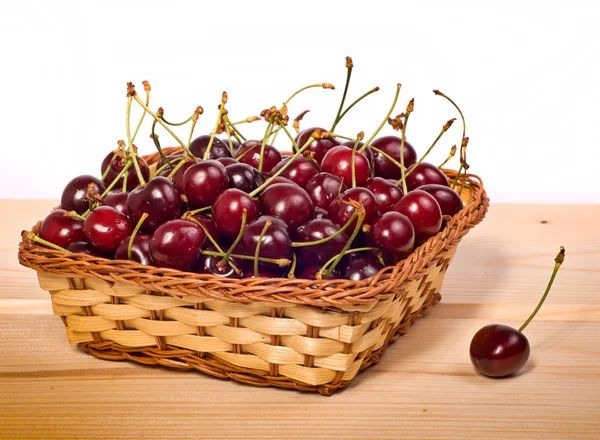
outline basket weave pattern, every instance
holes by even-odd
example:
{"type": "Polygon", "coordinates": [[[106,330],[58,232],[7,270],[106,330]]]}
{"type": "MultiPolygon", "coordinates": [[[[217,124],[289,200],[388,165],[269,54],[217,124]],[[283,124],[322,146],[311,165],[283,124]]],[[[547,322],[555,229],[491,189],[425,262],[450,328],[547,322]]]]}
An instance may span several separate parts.
{"type": "MultiPolygon", "coordinates": [[[[19,249],[19,263],[37,271],[41,288],[50,292],[54,313],[62,318],[69,342],[78,344],[89,354],[107,360],[128,360],[145,364],[197,370],[210,375],[259,386],[275,386],[317,392],[328,395],[348,385],[358,372],[378,362],[388,345],[406,332],[413,322],[431,309],[439,300],[444,275],[463,236],[485,216],[489,202],[479,178],[469,174],[461,193],[466,207],[447,221],[443,230],[420,246],[407,258],[395,266],[386,267],[369,280],[231,279],[140,265],[132,261],[110,260],[79,254],[68,254],[31,243],[24,234],[19,249]]],[[[444,170],[451,179],[456,172],[444,170]]],[[[40,223],[32,229],[37,233],[40,223]]],[[[156,156],[147,159],[155,163],[156,156]]]]}

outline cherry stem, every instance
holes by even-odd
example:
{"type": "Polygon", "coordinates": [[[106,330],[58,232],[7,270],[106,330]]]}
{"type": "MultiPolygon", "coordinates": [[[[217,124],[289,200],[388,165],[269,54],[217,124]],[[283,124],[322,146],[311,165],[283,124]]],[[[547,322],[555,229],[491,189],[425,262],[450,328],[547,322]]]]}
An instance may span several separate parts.
{"type": "Polygon", "coordinates": [[[454,145],[453,147],[452,145],[450,152],[448,156],[438,167],[439,168],[443,168],[448,161],[453,158],[455,154],[457,149],[456,145],[454,145]]]}
{"type": "MultiPolygon", "coordinates": [[[[293,262],[291,260],[283,258],[281,259],[274,259],[262,257],[258,257],[258,261],[263,262],[276,264],[280,267],[284,267],[289,265],[293,262]]],[[[230,257],[233,258],[248,260],[253,260],[256,258],[253,256],[238,254],[230,254],[230,257]]],[[[201,253],[206,255],[222,257],[224,255],[224,252],[219,252],[207,250],[201,250],[201,253]]]]}
{"type": "Polygon", "coordinates": [[[225,102],[222,102],[220,106],[219,105],[219,110],[218,117],[213,130],[208,144],[204,154],[203,156],[203,160],[207,160],[209,159],[210,151],[214,141],[215,136],[222,119],[225,102]]]}
{"type": "Polygon", "coordinates": [[[329,131],[333,131],[341,118],[340,114],[341,115],[347,94],[349,87],[353,66],[352,59],[347,56],[346,61],[347,73],[346,80],[342,97],[339,108],[331,128],[329,131]]]}
{"type": "Polygon", "coordinates": [[[353,232],[351,236],[346,243],[346,244],[342,250],[337,256],[334,260],[330,267],[325,271],[326,275],[330,275],[337,265],[341,260],[361,229],[361,227],[365,217],[365,209],[361,206],[358,210],[358,217],[356,225],[353,232]]]}
{"type": "Polygon", "coordinates": [[[135,170],[138,177],[139,182],[142,186],[146,184],[145,180],[143,176],[137,160],[137,156],[133,142],[130,125],[130,120],[131,106],[133,98],[130,93],[127,100],[126,123],[126,129],[128,141],[128,152],[132,158],[135,170]]]}
{"type": "Polygon", "coordinates": [[[233,252],[236,247],[239,243],[241,239],[246,225],[247,217],[247,210],[243,208],[242,214],[240,230],[236,238],[229,248],[227,252],[219,264],[223,267],[229,259],[230,256],[233,252]]]}
{"type": "Polygon", "coordinates": [[[189,156],[185,156],[177,158],[172,162],[166,163],[159,168],[155,171],[154,175],[157,175],[164,171],[164,170],[168,168],[172,168],[178,164],[180,162],[185,160],[189,156]]]}
{"type": "Polygon", "coordinates": [[[405,173],[406,169],[404,165],[404,151],[406,136],[406,129],[409,117],[412,112],[413,108],[414,99],[410,100],[405,113],[404,122],[402,126],[402,134],[400,151],[401,177],[401,181],[403,188],[403,193],[407,195],[408,191],[406,181],[406,177],[405,173]]]}
{"type": "Polygon", "coordinates": [[[363,94],[352,103],[344,110],[335,123],[330,131],[333,131],[337,125],[341,120],[348,112],[350,110],[361,101],[368,96],[380,90],[379,86],[376,86],[376,87],[363,94]]]}
{"type": "Polygon", "coordinates": [[[127,192],[127,186],[128,174],[125,174],[123,178],[122,190],[120,191],[123,193],[127,192]]]}
{"type": "Polygon", "coordinates": [[[259,236],[256,247],[254,257],[254,268],[253,266],[254,273],[254,277],[258,278],[258,268],[260,248],[262,243],[263,238],[267,231],[270,226],[271,226],[272,222],[271,220],[267,220],[259,236]]]}
{"type": "Polygon", "coordinates": [[[316,241],[308,242],[292,242],[291,245],[293,247],[301,247],[314,246],[325,243],[331,240],[345,231],[351,225],[354,220],[358,215],[358,211],[356,209],[347,222],[337,231],[333,234],[329,236],[316,241]]]}
{"type": "Polygon", "coordinates": [[[353,141],[356,139],[351,137],[350,137],[339,134],[333,133],[329,133],[329,137],[335,138],[339,138],[351,141],[353,141]]]}
{"type": "Polygon", "coordinates": [[[234,122],[230,122],[231,125],[237,125],[245,123],[249,123],[257,121],[263,119],[257,116],[251,116],[247,118],[246,119],[234,122]]]}
{"type": "Polygon", "coordinates": [[[233,134],[237,141],[241,144],[243,142],[240,140],[246,141],[246,139],[231,121],[227,115],[223,115],[223,119],[225,122],[234,132],[233,134]]]}
{"type": "Polygon", "coordinates": [[[273,128],[273,124],[269,123],[265,131],[265,134],[262,140],[260,151],[258,167],[258,172],[262,172],[264,153],[265,148],[268,138],[271,136],[273,128]]]}
{"type": "Polygon", "coordinates": [[[277,122],[279,123],[280,127],[280,129],[284,129],[283,130],[291,142],[292,144],[293,151],[298,151],[298,146],[296,142],[289,131],[285,126],[279,118],[277,118],[277,122]]]}
{"type": "Polygon", "coordinates": [[[190,211],[188,211],[189,215],[193,215],[201,213],[209,210],[212,209],[212,206],[207,206],[205,207],[190,211]]]}
{"type": "Polygon", "coordinates": [[[158,135],[156,134],[155,133],[155,129],[157,121],[155,119],[151,127],[151,132],[150,137],[151,137],[156,148],[163,162],[170,166],[172,166],[171,162],[169,160],[164,153],[161,147],[158,135]]]}
{"type": "MultiPolygon", "coordinates": [[[[132,138],[132,143],[134,142],[136,137],[143,122],[145,118],[146,112],[145,110],[142,114],[134,132],[132,138]]],[[[148,82],[144,80],[144,87],[146,94],[146,106],[150,105],[149,104],[150,98],[150,86],[148,82]]]]}
{"type": "Polygon", "coordinates": [[[542,297],[536,308],[528,318],[521,326],[518,331],[521,332],[523,331],[535,316],[541,307],[545,300],[552,286],[553,282],[560,267],[564,260],[565,254],[565,248],[561,246],[559,252],[555,258],[555,265],[551,276],[545,292],[542,297]]]}
{"type": "Polygon", "coordinates": [[[225,126],[225,131],[227,135],[228,143],[227,141],[228,144],[231,156],[234,157],[235,154],[232,141],[231,131],[227,125],[226,123],[225,126]]]}
{"type": "Polygon", "coordinates": [[[184,120],[184,121],[177,123],[170,122],[165,119],[164,115],[160,117],[165,123],[171,126],[181,126],[186,124],[192,120],[193,119],[193,115],[184,120]]]}
{"type": "Polygon", "coordinates": [[[136,225],[131,235],[129,240],[127,254],[128,260],[132,260],[132,250],[135,237],[137,234],[143,223],[149,215],[147,213],[143,213],[136,225]]]}
{"type": "MultiPolygon", "coordinates": [[[[132,165],[132,161],[130,160],[129,159],[121,171],[115,178],[111,183],[100,196],[100,198],[102,198],[106,196],[113,188],[121,177],[125,174],[132,165]]],[[[89,214],[93,208],[89,208],[87,211],[82,214],[82,218],[86,218],[89,214]]],[[[97,203],[93,205],[97,207],[97,203]]]]}
{"type": "Polygon", "coordinates": [[[397,83],[397,87],[392,105],[389,111],[386,116],[377,129],[365,143],[359,151],[360,152],[364,151],[370,144],[381,130],[387,122],[395,108],[399,95],[402,85],[397,83]]]}
{"type": "Polygon", "coordinates": [[[177,164],[170,172],[167,177],[167,178],[171,179],[185,164],[189,162],[189,157],[185,156],[177,164]]]}
{"type": "MultiPolygon", "coordinates": [[[[220,256],[225,255],[225,253],[215,239],[211,235],[207,229],[203,224],[193,217],[188,210],[181,218],[192,222],[199,226],[204,231],[205,235],[211,243],[219,252],[219,254],[215,256],[220,256]]],[[[239,275],[242,271],[230,260],[226,261],[232,269],[239,275]]],[[[201,253],[204,253],[208,255],[209,251],[201,250],[201,253]]]]}
{"type": "Polygon", "coordinates": [[[391,156],[385,152],[376,147],[370,146],[370,149],[380,154],[399,168],[401,169],[404,168],[403,165],[391,156]]]}
{"type": "Polygon", "coordinates": [[[76,218],[82,221],[85,220],[85,216],[84,218],[81,214],[80,216],[76,211],[71,211],[67,213],[68,217],[75,218],[76,218]]]}
{"type": "Polygon", "coordinates": [[[295,272],[297,264],[297,258],[295,253],[293,253],[292,263],[290,269],[288,273],[288,278],[293,279],[295,278],[295,272]]]}
{"type": "Polygon", "coordinates": [[[31,232],[30,232],[27,237],[29,240],[38,243],[56,250],[65,252],[70,253],[70,251],[43,239],[31,232]]]}
{"type": "Polygon", "coordinates": [[[112,162],[118,157],[118,156],[115,152],[112,157],[101,178],[102,181],[106,178],[110,170],[112,162]]]}
{"type": "MultiPolygon", "coordinates": [[[[355,252],[370,251],[379,251],[379,249],[375,247],[364,247],[360,248],[348,249],[344,251],[343,252],[342,256],[355,252]]],[[[317,280],[318,279],[322,279],[322,276],[324,271],[328,266],[334,262],[334,260],[339,256],[335,256],[328,260],[316,275],[317,280]]]]}

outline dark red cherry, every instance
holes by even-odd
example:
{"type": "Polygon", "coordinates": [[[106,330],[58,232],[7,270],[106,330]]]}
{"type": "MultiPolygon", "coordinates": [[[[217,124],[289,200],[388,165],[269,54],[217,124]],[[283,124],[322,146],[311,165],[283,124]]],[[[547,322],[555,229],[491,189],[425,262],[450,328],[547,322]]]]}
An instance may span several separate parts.
{"type": "Polygon", "coordinates": [[[226,167],[226,171],[229,177],[229,187],[239,189],[245,192],[249,193],[263,184],[265,180],[260,172],[256,169],[245,163],[236,163],[226,167]]]}
{"type": "Polygon", "coordinates": [[[405,215],[413,225],[415,232],[415,244],[418,245],[439,232],[442,222],[442,213],[439,205],[433,196],[424,191],[414,190],[405,195],[401,200],[394,205],[393,210],[405,215]]]}
{"type": "Polygon", "coordinates": [[[481,328],[473,337],[470,347],[470,357],[473,364],[479,371],[485,375],[493,377],[502,377],[507,376],[515,372],[524,366],[528,359],[530,354],[530,346],[528,341],[524,334],[513,328],[505,325],[493,324],[481,328]]]}
{"type": "MultiPolygon", "coordinates": [[[[245,255],[254,256],[260,236],[267,221],[271,223],[262,238],[258,256],[262,258],[279,259],[284,258],[292,260],[292,252],[291,241],[287,229],[287,225],[280,219],[270,216],[263,215],[245,227],[241,241],[241,245],[245,255]]],[[[281,271],[280,267],[272,263],[263,262],[259,262],[260,265],[269,269],[275,272],[281,271]]]]}
{"type": "Polygon", "coordinates": [[[136,224],[145,212],[148,216],[141,226],[142,232],[152,233],[161,225],[165,222],[179,217],[181,209],[181,200],[178,192],[173,182],[166,178],[161,176],[157,176],[152,179],[143,187],[136,188],[130,192],[127,201],[127,207],[132,223],[136,224]]]}
{"type": "Polygon", "coordinates": [[[407,189],[410,191],[420,186],[430,184],[435,184],[449,186],[449,182],[447,176],[435,166],[429,163],[422,162],[420,165],[413,165],[407,170],[411,172],[406,178],[407,189]]]}
{"type": "Polygon", "coordinates": [[[318,207],[315,207],[314,210],[313,218],[318,219],[326,219],[328,214],[328,212],[326,209],[318,207]]]}
{"type": "Polygon", "coordinates": [[[240,190],[232,188],[224,191],[218,196],[213,205],[213,219],[219,233],[229,240],[235,239],[239,232],[241,227],[243,210],[246,209],[246,225],[259,217],[259,206],[257,202],[246,193],[240,190]]]}
{"type": "MultiPolygon", "coordinates": [[[[295,159],[293,163],[282,172],[281,176],[285,177],[291,180],[301,187],[305,188],[309,180],[320,171],[316,163],[307,159],[303,156],[300,156],[295,159]]],[[[292,157],[287,157],[278,163],[272,170],[273,174],[280,170],[292,157]]]]}
{"type": "Polygon", "coordinates": [[[69,217],[67,212],[62,209],[58,209],[51,212],[43,221],[39,233],[39,237],[49,242],[66,249],[72,243],[80,241],[87,241],[84,234],[82,221],[73,217],[69,217]]]}
{"type": "MultiPolygon", "coordinates": [[[[309,266],[301,270],[296,276],[296,278],[301,279],[308,279],[312,280],[316,279],[316,274],[321,270],[322,266],[315,265],[309,266]]],[[[324,272],[321,276],[321,279],[325,280],[329,280],[338,279],[339,276],[334,269],[331,274],[327,275],[324,272]]]]}
{"type": "Polygon", "coordinates": [[[347,187],[338,176],[325,172],[321,172],[312,177],[306,185],[306,190],[314,204],[315,208],[320,207],[318,208],[328,209],[333,199],[337,197],[342,192],[346,191],[347,187]]]}
{"type": "MultiPolygon", "coordinates": [[[[210,135],[200,135],[191,142],[189,148],[192,154],[198,158],[203,159],[211,137],[210,135]]],[[[229,149],[229,145],[220,139],[215,137],[212,143],[208,159],[217,159],[223,157],[231,157],[231,153],[229,149]]]]}
{"type": "Polygon", "coordinates": [[[188,200],[190,207],[194,209],[202,208],[212,204],[220,193],[228,188],[229,182],[228,174],[225,167],[220,163],[215,160],[201,161],[193,165],[185,172],[183,180],[184,192],[188,200]]]}
{"type": "Polygon", "coordinates": [[[63,191],[61,199],[61,208],[67,211],[74,211],[79,214],[83,214],[90,208],[90,204],[86,197],[88,192],[89,185],[92,184],[93,192],[99,195],[103,193],[105,189],[104,185],[100,180],[93,176],[89,175],[81,175],[71,180],[66,186],[63,191]]]}
{"type": "MultiPolygon", "coordinates": [[[[126,161],[118,157],[112,159],[115,152],[110,152],[104,159],[101,166],[101,175],[103,175],[107,168],[110,167],[109,171],[102,181],[107,186],[109,186],[124,168],[126,161]]],[[[140,184],[139,180],[134,166],[132,164],[126,173],[127,179],[126,190],[130,191],[140,184]]],[[[148,165],[144,159],[138,156],[137,157],[137,161],[143,177],[146,182],[150,177],[150,170],[148,165]]],[[[121,177],[113,188],[118,189],[122,188],[124,177],[121,177]]]]}
{"type": "Polygon", "coordinates": [[[419,190],[425,191],[433,196],[440,206],[442,214],[452,216],[463,209],[463,202],[462,200],[456,191],[447,186],[435,184],[427,184],[429,185],[424,185],[417,188],[419,190]]]}
{"type": "Polygon", "coordinates": [[[133,227],[128,217],[109,206],[99,206],[90,212],[83,223],[84,231],[87,240],[100,250],[110,252],[116,250],[122,241],[132,233],[133,227]]]}
{"type": "Polygon", "coordinates": [[[166,267],[186,271],[194,269],[199,255],[200,249],[205,240],[205,235],[201,227],[194,223],[186,220],[176,219],[167,222],[158,227],[152,236],[150,243],[150,255],[158,267],[166,267]]]}
{"type": "Polygon", "coordinates": [[[368,181],[365,187],[371,191],[375,197],[377,208],[380,213],[385,213],[391,210],[395,203],[397,203],[403,196],[403,190],[388,180],[380,177],[374,177],[368,181]]]}
{"type": "MultiPolygon", "coordinates": [[[[348,241],[347,233],[343,232],[323,243],[309,246],[300,246],[294,248],[298,263],[302,266],[322,265],[330,259],[341,252],[348,241]]],[[[331,221],[327,219],[313,219],[298,228],[292,237],[294,242],[302,243],[313,242],[327,238],[332,236],[338,232],[340,228],[331,221]]]]}
{"type": "Polygon", "coordinates": [[[357,281],[375,276],[384,266],[378,261],[376,257],[368,253],[359,253],[353,252],[343,257],[341,262],[342,268],[342,278],[354,281],[357,281]]]}
{"type": "Polygon", "coordinates": [[[377,247],[390,251],[404,257],[411,253],[414,247],[415,236],[414,227],[408,218],[404,215],[394,211],[390,211],[376,218],[371,225],[369,236],[373,240],[377,247]]]}
{"type": "MultiPolygon", "coordinates": [[[[401,171],[399,167],[376,151],[373,152],[375,167],[375,175],[383,178],[400,179],[401,175],[401,171]]],[[[401,138],[394,136],[383,136],[373,141],[372,145],[385,153],[400,163],[401,138]]],[[[405,140],[404,147],[404,166],[407,167],[417,162],[417,157],[416,152],[412,145],[405,140]]]]}
{"type": "Polygon", "coordinates": [[[239,163],[236,159],[229,157],[225,157],[221,158],[218,158],[217,161],[224,165],[226,167],[233,164],[237,164],[239,163]]]}
{"type": "Polygon", "coordinates": [[[240,147],[240,143],[232,136],[230,140],[228,137],[226,137],[220,138],[223,143],[231,150],[230,146],[230,142],[231,140],[231,145],[233,148],[233,153],[237,152],[240,147]]]}
{"type": "Polygon", "coordinates": [[[121,213],[127,216],[129,216],[126,203],[129,193],[127,192],[123,193],[121,190],[109,192],[102,200],[101,205],[105,206],[109,206],[114,208],[121,213]]]}
{"type": "MultiPolygon", "coordinates": [[[[150,254],[150,243],[152,236],[151,234],[142,233],[138,232],[134,238],[132,245],[132,260],[144,265],[154,265],[150,254]]],[[[118,247],[115,253],[115,259],[128,260],[128,250],[130,237],[126,237],[118,247]]]]}
{"type": "MultiPolygon", "coordinates": [[[[205,233],[209,234],[211,238],[218,243],[220,242],[220,237],[213,219],[207,216],[198,213],[193,215],[194,219],[201,224],[205,231],[205,233]]],[[[207,243],[211,241],[207,238],[207,243]]]]}
{"type": "MultiPolygon", "coordinates": [[[[185,173],[194,163],[190,161],[182,165],[170,178],[170,179],[175,185],[179,194],[183,194],[184,192],[183,177],[185,173]]],[[[172,168],[167,168],[158,175],[165,177],[169,176],[173,170],[172,168]]]]}
{"type": "Polygon", "coordinates": [[[352,160],[354,154],[354,165],[356,186],[361,186],[366,182],[370,174],[370,165],[366,156],[358,151],[353,153],[352,149],[341,145],[332,148],[327,152],[322,161],[321,166],[323,171],[337,176],[341,178],[345,184],[352,185],[352,171],[353,167],[352,160]]]}
{"type": "MultiPolygon", "coordinates": [[[[317,163],[321,164],[327,152],[334,147],[340,145],[340,143],[337,139],[330,137],[325,137],[313,141],[305,151],[309,151],[314,153],[314,159],[317,163]]],[[[317,128],[318,127],[312,127],[301,131],[296,137],[295,141],[299,148],[303,147],[317,128]]],[[[323,132],[328,131],[323,128],[318,128],[323,132]]]]}
{"type": "MultiPolygon", "coordinates": [[[[200,253],[197,261],[195,270],[197,273],[215,275],[220,277],[231,278],[238,278],[240,277],[229,264],[221,265],[222,257],[200,253]]],[[[214,248],[210,248],[210,250],[214,250],[214,248]]]]}
{"type": "Polygon", "coordinates": [[[268,215],[282,219],[288,227],[290,231],[294,230],[299,226],[305,223],[313,217],[314,208],[310,197],[305,190],[296,185],[281,183],[282,184],[271,185],[264,189],[259,198],[260,209],[263,214],[268,215]]]}
{"type": "Polygon", "coordinates": [[[85,241],[78,241],[70,244],[67,249],[71,252],[75,253],[79,253],[88,255],[103,258],[111,258],[111,254],[101,251],[97,248],[91,244],[85,241]]]}
{"type": "MultiPolygon", "coordinates": [[[[370,224],[378,215],[376,200],[372,192],[365,188],[359,187],[349,189],[344,192],[334,199],[328,209],[328,218],[340,227],[346,224],[357,209],[348,203],[351,200],[360,202],[365,209],[365,217],[363,224],[370,224]]],[[[357,220],[355,219],[349,229],[349,235],[355,227],[357,220]]]]}
{"type": "MultiPolygon", "coordinates": [[[[254,168],[258,169],[260,161],[260,156],[262,141],[254,140],[248,140],[241,144],[241,145],[237,152],[236,157],[239,161],[239,162],[247,164],[254,168]]],[[[263,153],[263,159],[262,172],[271,172],[275,166],[281,161],[281,153],[274,147],[266,144],[263,153]]]]}

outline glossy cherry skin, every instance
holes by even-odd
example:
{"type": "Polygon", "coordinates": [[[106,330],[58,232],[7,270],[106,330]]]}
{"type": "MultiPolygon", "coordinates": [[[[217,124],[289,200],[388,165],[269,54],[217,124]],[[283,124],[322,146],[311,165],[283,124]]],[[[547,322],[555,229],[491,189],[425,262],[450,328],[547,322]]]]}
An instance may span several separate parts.
{"type": "Polygon", "coordinates": [[[102,251],[97,248],[91,244],[85,241],[78,241],[70,244],[67,248],[70,252],[76,253],[80,253],[92,256],[103,258],[111,258],[111,254],[102,251]]]}
{"type": "Polygon", "coordinates": [[[371,225],[369,236],[374,242],[377,247],[387,250],[401,256],[405,256],[409,254],[413,251],[415,239],[414,227],[408,218],[404,215],[394,211],[390,211],[376,218],[371,225]]]}
{"type": "Polygon", "coordinates": [[[332,174],[325,172],[321,172],[312,177],[306,185],[306,190],[314,204],[315,208],[320,207],[318,208],[328,209],[332,201],[342,192],[347,191],[347,186],[343,183],[341,178],[332,174]]]}
{"type": "MultiPolygon", "coordinates": [[[[382,155],[376,151],[373,151],[375,170],[375,175],[384,178],[399,179],[401,176],[401,171],[399,167],[382,155]]],[[[383,136],[373,141],[371,145],[384,152],[391,157],[400,163],[401,138],[394,136],[383,136]]],[[[412,145],[405,140],[404,147],[404,166],[407,167],[417,162],[417,157],[416,152],[412,145]]]]}
{"type": "Polygon", "coordinates": [[[356,185],[361,186],[366,182],[370,174],[370,165],[367,157],[363,154],[357,151],[353,153],[352,149],[341,145],[332,148],[327,152],[322,161],[321,166],[323,171],[337,176],[341,178],[345,184],[352,185],[352,171],[353,167],[352,160],[354,154],[354,170],[356,185]]]}
{"type": "MultiPolygon", "coordinates": [[[[248,140],[242,143],[236,154],[236,158],[241,162],[251,166],[256,169],[258,169],[260,161],[260,154],[262,143],[262,141],[254,140],[248,140]]],[[[281,153],[274,147],[266,144],[263,153],[263,159],[262,172],[271,172],[274,167],[281,161],[281,153]]]]}
{"type": "Polygon", "coordinates": [[[158,227],[152,236],[150,243],[150,255],[158,267],[166,267],[186,271],[194,270],[201,247],[205,240],[205,234],[201,227],[190,221],[179,219],[175,219],[167,222],[158,227]]]}
{"type": "Polygon", "coordinates": [[[158,175],[168,178],[174,183],[177,190],[180,194],[184,194],[184,189],[183,178],[185,173],[194,163],[190,161],[182,165],[170,178],[168,177],[174,169],[170,168],[167,168],[158,175]]]}
{"type": "Polygon", "coordinates": [[[166,178],[161,176],[157,176],[152,179],[143,187],[136,188],[130,192],[127,201],[127,207],[132,223],[136,225],[144,213],[148,214],[140,229],[144,232],[153,233],[159,226],[168,221],[179,217],[181,209],[181,201],[180,196],[173,182],[166,178]]]}
{"type": "MultiPolygon", "coordinates": [[[[309,266],[304,268],[296,274],[296,278],[301,279],[307,279],[316,280],[316,274],[321,270],[322,266],[316,265],[312,265],[314,266],[309,266]]],[[[328,280],[339,279],[339,276],[334,269],[331,274],[327,275],[323,273],[321,276],[321,280],[328,280]]]]}
{"type": "MultiPolygon", "coordinates": [[[[108,173],[104,179],[101,179],[106,186],[109,186],[124,168],[126,162],[117,156],[114,160],[111,160],[115,152],[110,152],[104,159],[101,166],[101,175],[103,175],[107,168],[110,167],[108,173]]],[[[130,191],[140,184],[139,180],[134,166],[132,164],[126,173],[127,179],[126,190],[130,191]]],[[[138,156],[137,157],[137,161],[143,177],[146,182],[150,177],[150,170],[148,165],[144,159],[138,156]]],[[[124,177],[121,177],[113,188],[118,189],[122,188],[124,177]]]]}
{"type": "Polygon", "coordinates": [[[384,266],[373,255],[366,253],[359,253],[353,252],[343,257],[341,262],[342,268],[342,278],[354,281],[357,281],[375,276],[384,266]]]}
{"type": "Polygon", "coordinates": [[[447,215],[452,216],[459,212],[463,207],[463,202],[462,200],[456,191],[447,186],[435,184],[429,184],[418,187],[417,189],[424,191],[432,195],[438,203],[441,209],[442,215],[447,215]]]}
{"type": "Polygon", "coordinates": [[[249,193],[264,183],[264,177],[258,170],[245,163],[235,163],[237,164],[230,165],[226,167],[226,171],[229,177],[229,187],[239,189],[245,192],[249,193]]]}
{"type": "MultiPolygon", "coordinates": [[[[203,159],[211,137],[210,135],[200,135],[191,142],[189,148],[192,154],[198,158],[203,159]]],[[[223,157],[231,157],[231,153],[229,149],[229,145],[220,139],[215,137],[212,143],[208,159],[217,159],[223,157]]]]}
{"type": "Polygon", "coordinates": [[[99,206],[90,212],[83,223],[84,231],[87,240],[97,248],[103,251],[110,252],[114,251],[118,248],[122,241],[132,233],[133,227],[128,217],[109,206],[99,206]]]}
{"type": "Polygon", "coordinates": [[[301,225],[305,223],[313,217],[314,207],[311,198],[305,190],[296,185],[282,183],[269,186],[263,190],[259,198],[260,209],[263,214],[268,215],[282,219],[288,227],[291,232],[301,225]]]}
{"type": "Polygon", "coordinates": [[[118,211],[127,216],[129,216],[129,213],[127,209],[127,199],[130,193],[126,192],[124,194],[121,190],[109,192],[102,200],[101,205],[106,206],[110,206],[114,208],[118,211]]]}
{"type": "MultiPolygon", "coordinates": [[[[144,265],[152,265],[154,264],[150,255],[150,244],[152,236],[151,234],[142,233],[138,232],[134,238],[132,245],[132,260],[144,265]]],[[[130,236],[124,239],[115,252],[115,259],[128,260],[128,249],[130,236]]]]}
{"type": "MultiPolygon", "coordinates": [[[[349,189],[344,192],[334,199],[328,209],[328,218],[336,224],[341,227],[347,223],[356,209],[351,205],[346,202],[352,200],[361,202],[365,210],[365,217],[363,221],[363,225],[371,223],[378,215],[376,200],[372,192],[365,188],[358,187],[349,189]]],[[[347,231],[350,236],[356,224],[357,220],[356,218],[347,231]]]]}
{"type": "MultiPolygon", "coordinates": [[[[328,241],[324,243],[310,246],[305,246],[295,247],[295,251],[298,263],[302,266],[318,265],[322,265],[330,259],[341,252],[346,244],[348,239],[347,233],[343,232],[328,241]]],[[[327,219],[313,219],[298,228],[292,236],[294,242],[300,242],[304,243],[317,241],[331,236],[338,232],[340,228],[331,221],[327,219]]]]}
{"type": "MultiPolygon", "coordinates": [[[[203,229],[212,239],[218,243],[220,242],[220,237],[213,219],[207,216],[198,213],[193,215],[193,218],[200,224],[203,229]]],[[[211,241],[207,238],[207,243],[211,243],[211,241]]]]}
{"type": "Polygon", "coordinates": [[[435,184],[449,186],[449,182],[447,176],[434,165],[423,162],[420,164],[409,167],[410,174],[406,177],[406,182],[408,190],[411,191],[422,185],[431,184],[435,184]]]}
{"type": "Polygon", "coordinates": [[[229,157],[225,157],[221,158],[218,158],[217,161],[224,165],[226,167],[233,164],[237,164],[239,163],[236,159],[229,157]]]}
{"type": "MultiPolygon", "coordinates": [[[[307,159],[303,156],[300,156],[295,159],[293,163],[284,170],[280,175],[287,178],[303,188],[305,188],[309,180],[314,176],[320,172],[320,171],[316,163],[307,159]]],[[[292,158],[288,157],[281,161],[272,169],[272,173],[275,174],[292,158]]]]}
{"type": "MultiPolygon", "coordinates": [[[[245,227],[241,241],[241,245],[245,255],[254,256],[259,240],[262,231],[267,221],[272,221],[262,239],[258,257],[276,259],[283,258],[292,259],[292,252],[291,241],[288,233],[287,226],[283,221],[277,218],[263,215],[245,227]]],[[[278,272],[282,270],[279,266],[272,263],[259,262],[259,265],[265,267],[274,272],[278,272]]]]}
{"type": "Polygon", "coordinates": [[[66,186],[63,191],[61,199],[61,208],[67,211],[74,211],[81,215],[89,209],[90,205],[86,197],[88,190],[88,186],[92,184],[94,193],[99,195],[103,193],[105,189],[104,185],[100,180],[93,176],[89,175],[81,175],[71,180],[66,186]]]}
{"type": "Polygon", "coordinates": [[[415,232],[415,245],[420,244],[439,232],[442,224],[442,215],[440,207],[434,197],[425,191],[416,190],[410,192],[403,197],[399,202],[394,205],[393,210],[405,215],[413,225],[415,232]]]}
{"type": "Polygon", "coordinates": [[[63,248],[68,248],[70,244],[80,241],[87,241],[83,229],[83,222],[77,218],[69,217],[67,212],[62,209],[57,209],[48,214],[42,223],[38,236],[45,240],[63,248]]]}
{"type": "Polygon", "coordinates": [[[374,177],[368,181],[365,187],[371,191],[375,197],[377,208],[380,213],[385,213],[392,210],[392,208],[403,196],[403,190],[390,181],[379,177],[374,177]]]}
{"type": "Polygon", "coordinates": [[[191,166],[185,173],[183,179],[184,192],[188,200],[190,207],[194,209],[202,208],[212,204],[220,193],[229,187],[229,177],[225,167],[219,162],[215,160],[201,161],[191,166]]]}
{"type": "Polygon", "coordinates": [[[246,193],[240,190],[232,188],[224,191],[218,196],[213,205],[213,219],[219,233],[227,239],[231,240],[235,239],[240,230],[242,222],[242,213],[245,208],[247,212],[246,217],[246,225],[259,217],[260,212],[258,203],[246,193]]]}
{"type": "MultiPolygon", "coordinates": [[[[208,274],[226,278],[238,278],[240,277],[229,264],[222,266],[220,264],[222,257],[200,253],[195,268],[195,272],[202,274],[208,274]]],[[[212,247],[211,250],[215,250],[212,247]]]]}
{"type": "Polygon", "coordinates": [[[470,349],[470,357],[473,364],[478,371],[485,375],[492,377],[502,377],[507,376],[521,369],[526,363],[530,354],[530,346],[528,340],[524,334],[513,328],[505,325],[493,324],[481,328],[474,336],[471,342],[470,349]]]}
{"type": "Polygon", "coordinates": [[[278,176],[274,178],[267,186],[271,186],[279,183],[283,183],[296,185],[296,183],[292,181],[291,180],[281,176],[278,176]]]}
{"type": "MultiPolygon", "coordinates": [[[[306,150],[314,153],[314,159],[317,163],[321,164],[327,152],[334,147],[340,145],[340,143],[336,138],[329,137],[314,140],[306,150]]],[[[296,136],[295,141],[299,148],[303,147],[317,128],[318,127],[312,127],[303,130],[296,136]]],[[[322,132],[328,131],[323,128],[319,127],[322,132]]]]}

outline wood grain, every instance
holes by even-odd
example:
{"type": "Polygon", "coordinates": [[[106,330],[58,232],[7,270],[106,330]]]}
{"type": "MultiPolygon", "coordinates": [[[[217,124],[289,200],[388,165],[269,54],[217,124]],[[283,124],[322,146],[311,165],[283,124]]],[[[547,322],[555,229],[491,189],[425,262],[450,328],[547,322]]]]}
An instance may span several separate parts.
{"type": "Polygon", "coordinates": [[[387,351],[381,363],[358,376],[346,390],[329,397],[283,390],[255,388],[199,374],[104,361],[86,355],[67,343],[61,319],[53,316],[47,294],[38,287],[35,273],[18,265],[16,255],[20,233],[45,215],[56,201],[0,201],[0,212],[11,212],[12,216],[3,216],[0,239],[0,439],[106,438],[238,438],[253,439],[284,438],[335,439],[339,438],[542,439],[600,439],[600,229],[596,225],[600,206],[492,205],[488,217],[463,240],[446,277],[442,302],[387,351]],[[490,322],[500,322],[516,326],[530,313],[543,291],[552,268],[552,260],[561,244],[567,248],[567,256],[548,301],[526,331],[533,351],[529,363],[519,375],[500,381],[476,375],[468,359],[468,345],[475,330],[490,322]]]}

